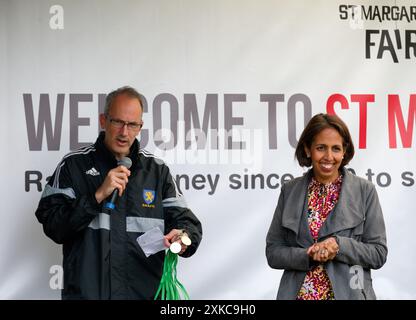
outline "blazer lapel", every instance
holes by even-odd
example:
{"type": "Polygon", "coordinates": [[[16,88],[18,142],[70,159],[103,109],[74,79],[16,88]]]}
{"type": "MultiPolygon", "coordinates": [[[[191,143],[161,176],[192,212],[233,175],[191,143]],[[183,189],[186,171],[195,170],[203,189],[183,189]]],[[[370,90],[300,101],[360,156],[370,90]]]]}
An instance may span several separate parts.
{"type": "Polygon", "coordinates": [[[313,243],[313,239],[310,233],[307,218],[307,191],[312,172],[309,170],[303,177],[296,182],[290,190],[287,190],[284,209],[282,215],[282,226],[293,231],[296,235],[297,243],[302,247],[309,247],[313,243]]]}
{"type": "Polygon", "coordinates": [[[341,192],[337,204],[322,226],[319,235],[319,240],[342,230],[354,228],[364,221],[363,211],[359,206],[362,201],[357,201],[360,196],[361,191],[358,185],[354,184],[352,173],[345,169],[343,169],[343,180],[341,188],[341,192]]]}

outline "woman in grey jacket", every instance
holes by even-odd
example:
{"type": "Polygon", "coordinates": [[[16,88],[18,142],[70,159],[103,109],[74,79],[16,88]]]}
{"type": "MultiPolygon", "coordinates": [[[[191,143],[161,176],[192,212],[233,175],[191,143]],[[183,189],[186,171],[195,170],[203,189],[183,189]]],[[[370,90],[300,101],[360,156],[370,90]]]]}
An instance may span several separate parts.
{"type": "Polygon", "coordinates": [[[281,279],[277,299],[317,300],[348,299],[375,299],[370,270],[381,268],[386,261],[387,253],[385,225],[376,190],[372,183],[353,174],[343,167],[353,158],[354,148],[348,128],[342,120],[336,116],[319,114],[311,119],[301,135],[295,154],[300,166],[313,167],[302,177],[297,178],[283,185],[266,241],[266,255],[270,267],[285,270],[281,279]]]}

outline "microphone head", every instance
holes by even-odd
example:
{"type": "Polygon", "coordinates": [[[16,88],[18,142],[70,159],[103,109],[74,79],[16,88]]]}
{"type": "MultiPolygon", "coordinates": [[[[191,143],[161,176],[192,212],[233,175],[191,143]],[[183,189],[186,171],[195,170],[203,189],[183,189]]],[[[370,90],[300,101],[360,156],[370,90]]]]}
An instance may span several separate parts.
{"type": "Polygon", "coordinates": [[[130,158],[128,157],[124,157],[117,162],[118,167],[120,165],[124,166],[128,169],[132,166],[132,162],[130,158]]]}

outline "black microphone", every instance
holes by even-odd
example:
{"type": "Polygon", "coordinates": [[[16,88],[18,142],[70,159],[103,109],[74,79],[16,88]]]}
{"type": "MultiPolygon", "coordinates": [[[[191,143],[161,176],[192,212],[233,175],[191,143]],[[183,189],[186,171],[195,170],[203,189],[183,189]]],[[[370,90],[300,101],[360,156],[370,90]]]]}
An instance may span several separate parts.
{"type": "MultiPolygon", "coordinates": [[[[110,197],[108,201],[105,203],[104,208],[110,210],[116,209],[115,208],[115,204],[118,198],[118,196],[119,192],[117,188],[115,188],[110,197]]],[[[118,161],[117,164],[119,166],[121,165],[127,168],[128,169],[131,167],[132,163],[131,159],[128,157],[124,157],[118,161]]]]}

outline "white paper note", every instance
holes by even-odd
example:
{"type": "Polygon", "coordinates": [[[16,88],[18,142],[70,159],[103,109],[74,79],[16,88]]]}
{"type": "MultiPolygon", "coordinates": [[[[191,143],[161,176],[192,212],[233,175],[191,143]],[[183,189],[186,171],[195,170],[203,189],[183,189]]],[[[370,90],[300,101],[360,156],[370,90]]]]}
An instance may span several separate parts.
{"type": "Polygon", "coordinates": [[[137,241],[139,245],[142,249],[146,256],[147,257],[158,252],[166,249],[166,246],[164,244],[164,236],[162,232],[158,227],[154,227],[143,234],[137,238],[137,241]]]}

